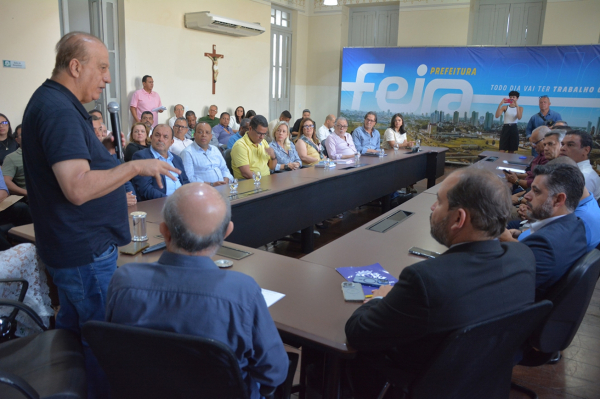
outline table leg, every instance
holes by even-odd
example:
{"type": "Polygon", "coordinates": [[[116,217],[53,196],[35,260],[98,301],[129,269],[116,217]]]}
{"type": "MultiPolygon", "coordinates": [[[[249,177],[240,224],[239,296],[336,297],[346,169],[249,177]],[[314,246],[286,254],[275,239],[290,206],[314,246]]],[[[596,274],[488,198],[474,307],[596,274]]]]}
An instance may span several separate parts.
{"type": "Polygon", "coordinates": [[[437,153],[431,152],[427,154],[427,164],[426,168],[427,184],[427,188],[433,187],[436,183],[437,160],[437,153]]]}
{"type": "Polygon", "coordinates": [[[305,228],[301,230],[301,249],[303,253],[307,254],[313,251],[314,249],[314,225],[310,225],[310,226],[305,228]]]}
{"type": "Polygon", "coordinates": [[[391,201],[390,197],[392,197],[388,194],[389,195],[383,195],[385,196],[379,198],[379,202],[380,201],[382,206],[382,210],[381,213],[383,214],[387,212],[391,209],[391,201]]]}
{"type": "Polygon", "coordinates": [[[340,394],[341,388],[340,384],[341,382],[341,361],[339,357],[328,352],[325,356],[325,369],[323,399],[336,399],[340,398],[340,394]]]}

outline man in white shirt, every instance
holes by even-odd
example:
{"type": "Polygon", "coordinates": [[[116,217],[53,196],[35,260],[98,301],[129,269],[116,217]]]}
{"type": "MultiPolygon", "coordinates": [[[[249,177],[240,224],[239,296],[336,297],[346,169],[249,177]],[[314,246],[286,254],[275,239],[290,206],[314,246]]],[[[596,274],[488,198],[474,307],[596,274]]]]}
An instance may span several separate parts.
{"type": "Polygon", "coordinates": [[[269,143],[273,141],[273,131],[277,125],[281,122],[285,122],[289,124],[289,120],[290,122],[292,116],[291,115],[289,111],[285,110],[280,115],[280,117],[269,122],[268,127],[268,133],[265,139],[269,143]]]}
{"type": "Polygon", "coordinates": [[[194,142],[181,153],[181,156],[186,173],[191,182],[203,182],[215,186],[227,184],[233,177],[227,168],[226,163],[219,149],[210,144],[213,135],[209,124],[205,122],[198,123],[194,137],[194,142]]]}
{"type": "Polygon", "coordinates": [[[593,195],[596,200],[600,200],[600,178],[592,166],[589,159],[589,155],[592,149],[593,143],[592,137],[586,132],[577,130],[567,132],[562,142],[562,146],[560,150],[560,155],[567,156],[576,162],[585,179],[585,185],[589,192],[593,195]]]}
{"type": "Polygon", "coordinates": [[[320,142],[322,143],[328,136],[334,132],[333,128],[335,123],[336,116],[332,114],[328,115],[327,115],[326,119],[323,125],[319,128],[317,132],[317,136],[320,142]]]}
{"type": "Polygon", "coordinates": [[[177,104],[174,108],[174,110],[175,116],[170,118],[168,122],[169,125],[172,129],[175,123],[175,122],[178,118],[182,118],[184,115],[184,106],[181,104],[177,104]]]}
{"type": "Polygon", "coordinates": [[[182,151],[187,147],[191,145],[193,141],[185,137],[188,128],[186,119],[182,117],[177,118],[173,127],[174,137],[174,141],[169,150],[171,152],[175,154],[180,156],[182,151]]]}

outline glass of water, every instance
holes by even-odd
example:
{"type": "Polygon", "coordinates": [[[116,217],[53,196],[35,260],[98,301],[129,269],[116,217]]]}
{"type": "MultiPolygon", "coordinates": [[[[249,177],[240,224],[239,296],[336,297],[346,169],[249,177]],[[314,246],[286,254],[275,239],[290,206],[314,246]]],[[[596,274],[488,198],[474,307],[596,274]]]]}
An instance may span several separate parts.
{"type": "Polygon", "coordinates": [[[384,157],[385,155],[385,151],[382,147],[379,151],[379,157],[384,157]]]}
{"type": "Polygon", "coordinates": [[[399,144],[396,142],[395,142],[394,146],[394,150],[396,153],[399,149],[399,144]]]}
{"type": "Polygon", "coordinates": [[[230,180],[229,184],[230,188],[230,192],[233,194],[237,193],[238,181],[235,177],[234,179],[230,180]]]}
{"type": "Polygon", "coordinates": [[[260,171],[255,171],[257,172],[253,172],[253,177],[254,183],[257,187],[258,186],[260,185],[260,181],[262,176],[260,171]]]}
{"type": "Polygon", "coordinates": [[[419,148],[420,148],[421,144],[421,140],[419,139],[417,139],[416,142],[416,147],[419,148]]]}

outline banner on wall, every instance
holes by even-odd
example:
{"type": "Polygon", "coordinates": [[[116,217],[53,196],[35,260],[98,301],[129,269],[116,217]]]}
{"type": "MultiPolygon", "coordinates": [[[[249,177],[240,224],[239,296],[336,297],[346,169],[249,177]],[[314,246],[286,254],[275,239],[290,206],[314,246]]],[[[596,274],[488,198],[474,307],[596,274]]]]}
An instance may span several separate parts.
{"type": "Polygon", "coordinates": [[[344,48],[343,55],[340,114],[348,118],[353,128],[360,125],[366,111],[375,111],[378,116],[377,128],[382,132],[389,126],[391,117],[396,113],[402,113],[408,132],[432,145],[442,145],[450,148],[449,158],[464,161],[473,160],[474,152],[497,149],[504,116],[496,118],[495,113],[500,102],[512,90],[519,91],[518,105],[523,107],[523,116],[518,125],[521,137],[520,152],[527,153],[525,130],[530,117],[539,112],[539,97],[545,95],[550,98],[550,109],[557,111],[570,126],[589,132],[596,138],[600,138],[600,45],[583,46],[521,47],[434,47],[412,48],[344,48]]]}

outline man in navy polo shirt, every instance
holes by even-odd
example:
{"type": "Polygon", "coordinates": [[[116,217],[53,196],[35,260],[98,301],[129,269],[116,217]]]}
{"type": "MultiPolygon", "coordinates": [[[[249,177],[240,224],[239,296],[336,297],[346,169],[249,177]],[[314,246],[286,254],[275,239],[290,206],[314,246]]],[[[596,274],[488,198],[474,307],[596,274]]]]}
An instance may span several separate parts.
{"type": "MultiPolygon", "coordinates": [[[[124,183],[138,175],[157,177],[161,186],[161,173],[175,179],[169,172],[182,173],[177,169],[159,160],[132,161],[118,166],[104,146],[94,134],[91,117],[82,105],[98,99],[106,84],[110,82],[108,50],[99,39],[81,32],[71,32],[63,37],[56,46],[56,62],[51,79],[47,80],[35,92],[27,105],[23,119],[23,158],[29,202],[34,224],[38,253],[46,265],[58,289],[60,307],[55,326],[79,333],[83,323],[89,320],[104,320],[106,292],[110,280],[116,268],[117,246],[128,244],[130,237],[124,183]]],[[[94,392],[95,375],[91,372],[96,361],[86,345],[86,358],[91,397],[94,392]]]]}

